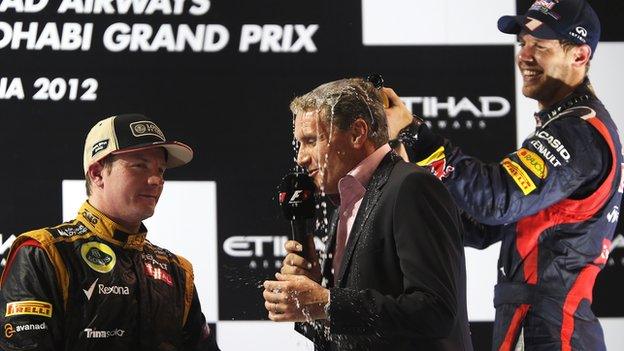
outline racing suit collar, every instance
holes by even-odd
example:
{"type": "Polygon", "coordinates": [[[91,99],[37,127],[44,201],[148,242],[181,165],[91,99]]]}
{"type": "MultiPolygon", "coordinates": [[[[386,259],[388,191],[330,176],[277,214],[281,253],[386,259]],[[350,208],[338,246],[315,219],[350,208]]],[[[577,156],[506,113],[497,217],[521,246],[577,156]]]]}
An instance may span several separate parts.
{"type": "Polygon", "coordinates": [[[544,125],[549,121],[556,118],[562,112],[580,102],[588,100],[595,96],[594,90],[587,76],[582,83],[569,95],[560,101],[534,114],[536,122],[538,128],[544,125]]]}
{"type": "Polygon", "coordinates": [[[104,214],[91,205],[88,201],[85,201],[78,212],[78,220],[88,227],[99,237],[109,242],[124,248],[142,250],[147,233],[146,228],[142,223],[138,233],[134,234],[128,233],[127,229],[113,221],[104,214]]]}

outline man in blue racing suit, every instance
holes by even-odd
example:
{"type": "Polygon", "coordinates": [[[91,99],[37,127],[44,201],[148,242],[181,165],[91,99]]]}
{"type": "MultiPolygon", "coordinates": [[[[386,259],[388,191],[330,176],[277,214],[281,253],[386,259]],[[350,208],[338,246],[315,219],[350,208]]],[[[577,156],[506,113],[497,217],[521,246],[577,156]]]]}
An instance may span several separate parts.
{"type": "Polygon", "coordinates": [[[591,309],[592,291],[596,275],[604,267],[619,214],[623,187],[621,146],[615,124],[607,111],[595,94],[587,77],[587,70],[600,36],[600,23],[593,9],[583,0],[541,0],[535,2],[524,16],[503,16],[498,23],[500,31],[517,35],[521,46],[516,60],[523,79],[522,94],[537,101],[541,110],[535,114],[536,130],[522,144],[521,148],[505,157],[500,163],[486,164],[463,153],[449,141],[433,133],[421,119],[412,116],[393,90],[385,89],[391,103],[387,112],[392,138],[397,138],[396,146],[411,161],[428,168],[441,179],[463,212],[467,245],[481,249],[502,240],[494,302],[496,310],[493,340],[493,350],[605,350],[602,329],[591,309]]]}

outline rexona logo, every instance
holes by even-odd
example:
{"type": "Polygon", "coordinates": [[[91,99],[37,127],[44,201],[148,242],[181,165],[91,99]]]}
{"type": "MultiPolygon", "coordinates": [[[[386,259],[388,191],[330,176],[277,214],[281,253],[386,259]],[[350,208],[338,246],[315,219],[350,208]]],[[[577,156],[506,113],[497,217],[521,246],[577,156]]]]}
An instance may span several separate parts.
{"type": "Polygon", "coordinates": [[[84,331],[86,334],[86,338],[104,338],[119,337],[123,337],[125,333],[125,331],[121,329],[107,330],[97,330],[90,328],[85,328],[84,331]]]}
{"type": "Polygon", "coordinates": [[[98,284],[96,283],[99,279],[98,277],[89,287],[88,289],[82,289],[89,301],[97,285],[97,289],[99,295],[129,295],[130,293],[129,287],[123,286],[117,286],[115,285],[107,286],[103,284],[98,284]]]}
{"type": "Polygon", "coordinates": [[[422,96],[404,97],[401,98],[411,112],[426,119],[428,125],[443,129],[449,128],[458,129],[462,128],[469,129],[477,128],[482,129],[486,128],[488,119],[499,118],[507,116],[511,110],[511,104],[506,98],[498,96],[483,96],[474,98],[462,97],[445,97],[445,98],[422,96]]]}
{"type": "Polygon", "coordinates": [[[88,265],[92,269],[100,273],[108,273],[114,268],[116,261],[116,256],[112,249],[106,244],[98,242],[89,242],[82,245],[80,250],[82,258],[88,265]]]}

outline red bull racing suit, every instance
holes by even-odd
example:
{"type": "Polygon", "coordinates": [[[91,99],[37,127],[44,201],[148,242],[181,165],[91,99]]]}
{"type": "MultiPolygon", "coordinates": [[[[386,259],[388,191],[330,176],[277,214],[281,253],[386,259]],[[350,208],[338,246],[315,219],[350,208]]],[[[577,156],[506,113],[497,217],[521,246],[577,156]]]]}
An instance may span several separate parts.
{"type": "Polygon", "coordinates": [[[591,309],[592,290],[596,276],[605,264],[619,216],[622,193],[622,151],[616,127],[609,114],[594,94],[589,81],[585,80],[572,94],[556,104],[536,114],[537,128],[524,142],[520,149],[506,156],[500,163],[486,164],[464,154],[447,140],[431,132],[425,124],[414,124],[400,132],[399,140],[405,145],[410,160],[428,168],[442,180],[464,213],[467,245],[481,249],[502,240],[498,266],[498,283],[495,288],[494,304],[496,309],[493,343],[493,350],[513,350],[522,330],[525,350],[605,350],[602,329],[591,309]]]}
{"type": "Polygon", "coordinates": [[[2,278],[0,294],[0,317],[2,329],[0,350],[147,350],[218,350],[214,335],[206,324],[194,285],[192,266],[187,260],[147,242],[145,226],[139,234],[129,234],[86,201],[75,220],[54,227],[37,230],[20,235],[13,244],[2,278]]]}

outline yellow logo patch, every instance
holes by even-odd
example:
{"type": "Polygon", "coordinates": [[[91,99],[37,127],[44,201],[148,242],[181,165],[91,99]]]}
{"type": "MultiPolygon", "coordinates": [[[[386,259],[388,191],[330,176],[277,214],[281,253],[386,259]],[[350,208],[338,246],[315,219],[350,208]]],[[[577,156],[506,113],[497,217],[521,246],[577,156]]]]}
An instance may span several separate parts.
{"type": "Polygon", "coordinates": [[[521,166],[508,158],[506,158],[501,163],[503,167],[512,178],[522,191],[524,195],[527,195],[536,189],[536,186],[524,169],[521,168],[521,166]]]}
{"type": "Polygon", "coordinates": [[[548,169],[543,159],[537,154],[527,149],[521,148],[517,153],[520,160],[524,165],[529,170],[534,174],[541,179],[545,179],[548,174],[548,169]]]}
{"type": "Polygon", "coordinates": [[[108,273],[114,268],[116,261],[116,256],[113,250],[106,244],[98,242],[89,242],[82,245],[80,250],[83,260],[94,270],[100,273],[108,273]]]}
{"type": "Polygon", "coordinates": [[[52,315],[52,306],[50,303],[34,300],[25,301],[11,302],[7,303],[5,317],[13,316],[18,315],[36,315],[50,318],[52,315]]]}

